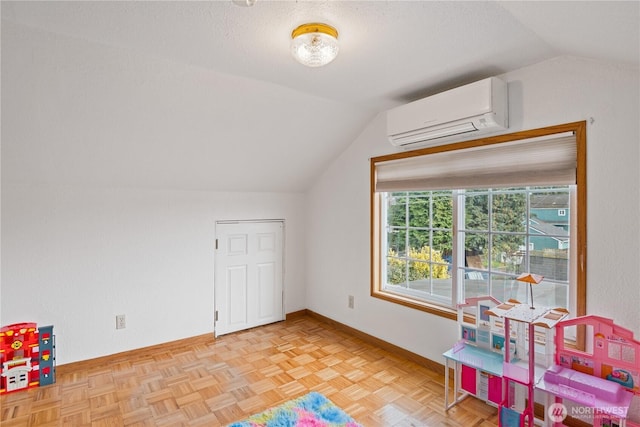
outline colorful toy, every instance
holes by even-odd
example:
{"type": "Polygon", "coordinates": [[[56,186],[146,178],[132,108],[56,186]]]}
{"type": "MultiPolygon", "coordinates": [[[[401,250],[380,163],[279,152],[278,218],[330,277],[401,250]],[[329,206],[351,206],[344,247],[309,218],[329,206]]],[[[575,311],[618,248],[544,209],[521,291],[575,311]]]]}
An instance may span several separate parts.
{"type": "Polygon", "coordinates": [[[634,339],[632,331],[615,324],[611,319],[589,315],[559,322],[557,326],[555,366],[549,368],[537,387],[555,397],[556,404],[565,399],[573,401],[589,409],[589,413],[593,418],[593,425],[599,427],[619,426],[640,427],[640,414],[631,414],[629,408],[640,405],[640,342],[634,339]],[[586,347],[583,352],[565,344],[565,335],[573,327],[582,328],[586,331],[586,347]]]}
{"type": "Polygon", "coordinates": [[[502,363],[503,359],[502,350],[505,339],[502,325],[493,321],[486,312],[501,303],[490,295],[481,297],[469,298],[463,303],[458,304],[458,316],[459,340],[453,348],[443,354],[445,358],[445,410],[449,409],[470,395],[481,399],[490,404],[498,405],[502,398],[502,363]],[[454,397],[453,402],[449,402],[449,363],[453,363],[454,373],[454,397]]]}
{"type": "Polygon", "coordinates": [[[502,385],[503,391],[502,400],[499,406],[499,414],[498,425],[502,427],[534,426],[534,389],[536,384],[540,379],[538,372],[542,372],[553,364],[553,335],[556,324],[568,315],[568,311],[562,308],[556,308],[534,307],[531,302],[527,305],[514,300],[498,305],[486,313],[503,320],[505,340],[504,346],[503,381],[502,385]],[[512,336],[515,341],[515,351],[512,350],[512,336]],[[536,346],[538,338],[544,345],[536,346]],[[537,353],[536,347],[542,349],[542,353],[537,353]]]}
{"type": "Polygon", "coordinates": [[[569,312],[561,308],[551,309],[520,303],[514,300],[502,303],[489,296],[468,299],[458,306],[459,341],[445,354],[445,410],[449,409],[467,396],[472,395],[499,407],[498,425],[502,427],[534,426],[534,390],[544,391],[545,415],[545,426],[562,426],[562,420],[568,415],[583,421],[593,419],[593,427],[640,427],[640,341],[635,340],[632,331],[615,324],[611,319],[590,315],[564,321],[569,312]],[[576,349],[575,340],[566,340],[577,331],[585,331],[586,349],[576,349]],[[449,362],[454,362],[454,401],[449,403],[449,362]],[[564,413],[556,412],[564,399],[574,402],[570,411],[564,405],[564,413]]]}
{"type": "Polygon", "coordinates": [[[6,326],[0,328],[0,394],[21,390],[42,385],[48,385],[55,383],[55,337],[53,333],[53,326],[42,327],[38,329],[36,323],[20,323],[6,326]]]}
{"type": "Polygon", "coordinates": [[[449,409],[468,396],[474,396],[499,407],[499,427],[533,426],[534,388],[541,375],[554,363],[554,326],[569,314],[565,309],[538,308],[513,300],[503,303],[490,296],[469,298],[457,306],[460,339],[454,347],[443,354],[445,358],[445,410],[449,409]],[[449,362],[454,362],[454,400],[449,404],[449,362]]]}

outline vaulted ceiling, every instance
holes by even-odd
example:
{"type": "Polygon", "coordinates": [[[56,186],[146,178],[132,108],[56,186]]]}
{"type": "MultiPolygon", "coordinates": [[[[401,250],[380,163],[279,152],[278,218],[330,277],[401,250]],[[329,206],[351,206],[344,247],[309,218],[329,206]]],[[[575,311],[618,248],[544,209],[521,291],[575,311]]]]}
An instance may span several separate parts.
{"type": "Polygon", "coordinates": [[[2,116],[3,128],[2,165],[3,181],[117,186],[238,191],[304,191],[334,158],[347,147],[374,116],[390,107],[485,77],[497,75],[561,55],[573,55],[638,68],[640,53],[640,10],[638,2],[386,1],[258,1],[252,7],[241,7],[242,0],[174,1],[2,2],[2,116]],[[311,69],[294,62],[289,52],[290,32],[299,24],[316,21],[328,23],[339,30],[340,52],[337,59],[326,67],[311,69]],[[27,122],[23,110],[37,107],[42,115],[27,122]],[[33,89],[33,84],[43,84],[44,73],[53,74],[48,88],[33,89]],[[39,95],[59,99],[37,100],[39,95]]]}

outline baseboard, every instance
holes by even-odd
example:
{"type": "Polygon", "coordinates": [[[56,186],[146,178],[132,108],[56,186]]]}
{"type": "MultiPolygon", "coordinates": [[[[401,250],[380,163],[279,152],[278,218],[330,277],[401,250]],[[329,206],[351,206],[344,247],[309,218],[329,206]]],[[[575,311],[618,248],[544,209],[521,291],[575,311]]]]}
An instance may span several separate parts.
{"type": "Polygon", "coordinates": [[[365,342],[412,361],[421,365],[439,374],[444,375],[445,371],[444,365],[400,347],[373,336],[354,328],[307,309],[305,314],[313,318],[329,325],[340,331],[342,331],[358,338],[365,342]]]}
{"type": "MultiPolygon", "coordinates": [[[[118,353],[85,360],[67,363],[56,366],[56,371],[58,375],[65,373],[72,372],[77,369],[85,369],[89,367],[105,365],[121,359],[126,359],[127,357],[145,355],[152,351],[161,351],[185,346],[185,341],[188,341],[189,345],[209,344],[216,340],[213,333],[208,333],[201,335],[182,339],[141,348],[126,351],[118,353]]],[[[307,315],[307,310],[302,310],[286,314],[286,320],[294,320],[307,315]]]]}
{"type": "Polygon", "coordinates": [[[154,351],[171,350],[177,348],[184,348],[186,340],[190,346],[212,344],[215,340],[213,333],[209,333],[201,335],[182,339],[145,347],[85,360],[73,362],[56,366],[56,371],[57,375],[74,372],[74,370],[90,368],[96,366],[103,366],[107,364],[117,362],[121,360],[125,360],[133,356],[144,356],[154,351]]]}
{"type": "MultiPolygon", "coordinates": [[[[444,376],[444,365],[436,362],[400,347],[363,332],[359,330],[312,311],[307,309],[286,313],[286,321],[295,321],[306,316],[313,318],[332,327],[337,330],[359,338],[363,341],[421,365],[444,376]]],[[[95,366],[102,366],[135,356],[144,356],[153,351],[171,350],[171,349],[185,346],[185,340],[191,346],[214,343],[215,339],[212,332],[202,335],[146,347],[91,359],[56,366],[57,375],[95,366]]]]}
{"type": "Polygon", "coordinates": [[[308,315],[308,311],[307,309],[303,309],[298,311],[287,313],[285,318],[287,321],[299,319],[300,318],[308,315]]]}

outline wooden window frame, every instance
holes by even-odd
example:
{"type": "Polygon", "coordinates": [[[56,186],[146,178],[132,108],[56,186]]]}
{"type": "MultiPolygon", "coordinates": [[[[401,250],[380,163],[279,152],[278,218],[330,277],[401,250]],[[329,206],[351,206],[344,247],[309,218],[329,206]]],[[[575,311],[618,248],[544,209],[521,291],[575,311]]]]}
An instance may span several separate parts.
{"type": "MultiPolygon", "coordinates": [[[[511,142],[526,139],[550,136],[567,132],[574,132],[576,139],[576,188],[577,220],[575,241],[577,245],[575,264],[575,285],[570,288],[570,292],[575,293],[575,311],[574,316],[581,316],[586,314],[586,306],[587,218],[586,144],[586,121],[575,122],[484,138],[396,153],[372,158],[370,162],[370,199],[371,285],[370,296],[450,319],[456,320],[457,313],[454,309],[450,309],[382,289],[381,273],[382,269],[381,238],[381,195],[375,191],[376,177],[376,163],[474,147],[511,142]]],[[[584,342],[583,334],[578,331],[577,346],[581,347],[584,342]]]]}

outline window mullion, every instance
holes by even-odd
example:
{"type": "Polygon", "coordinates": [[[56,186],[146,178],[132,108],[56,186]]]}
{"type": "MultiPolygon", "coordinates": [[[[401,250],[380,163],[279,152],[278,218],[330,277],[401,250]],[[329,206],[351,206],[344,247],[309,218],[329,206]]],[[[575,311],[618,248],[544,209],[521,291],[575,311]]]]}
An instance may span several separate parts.
{"type": "Polygon", "coordinates": [[[489,189],[487,200],[487,221],[488,227],[487,234],[487,246],[488,244],[487,253],[487,266],[488,274],[487,272],[488,289],[489,295],[493,295],[494,290],[493,287],[492,267],[493,245],[493,203],[494,191],[493,189],[489,189]]]}
{"type": "Polygon", "coordinates": [[[530,244],[531,240],[530,227],[530,222],[531,214],[530,210],[531,206],[531,195],[532,193],[529,187],[527,187],[527,191],[525,221],[526,222],[525,229],[526,239],[525,237],[524,259],[524,272],[531,272],[530,265],[530,244]]]}
{"type": "Polygon", "coordinates": [[[454,190],[452,195],[453,203],[453,211],[452,226],[453,230],[452,253],[452,304],[462,303],[464,281],[465,277],[463,268],[465,252],[465,239],[464,224],[465,220],[464,215],[465,209],[464,190],[454,190]]]}
{"type": "Polygon", "coordinates": [[[429,279],[429,292],[432,296],[434,291],[433,284],[433,232],[434,227],[433,214],[434,209],[433,196],[433,191],[430,191],[429,204],[429,243],[430,253],[429,266],[430,270],[429,279]]]}
{"type": "Polygon", "coordinates": [[[405,192],[405,257],[405,286],[408,290],[409,286],[410,256],[410,200],[409,192],[405,192]]]}

